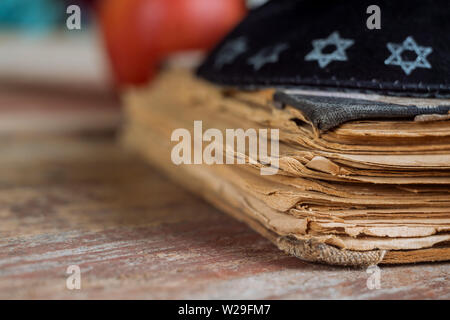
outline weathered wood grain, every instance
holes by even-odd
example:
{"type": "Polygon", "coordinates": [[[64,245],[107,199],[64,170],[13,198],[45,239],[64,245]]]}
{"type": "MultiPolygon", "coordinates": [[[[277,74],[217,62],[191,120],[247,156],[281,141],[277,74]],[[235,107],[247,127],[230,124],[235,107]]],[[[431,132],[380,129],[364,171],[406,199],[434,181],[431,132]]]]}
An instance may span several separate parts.
{"type": "Polygon", "coordinates": [[[150,167],[120,150],[112,136],[93,136],[0,138],[0,263],[0,298],[125,298],[288,298],[450,298],[450,264],[424,264],[382,268],[380,290],[369,290],[365,284],[369,276],[364,269],[346,269],[305,263],[282,253],[270,243],[242,224],[230,218],[172,183],[150,167]],[[67,266],[80,265],[82,284],[81,290],[66,289],[67,266]]]}
{"type": "Polygon", "coordinates": [[[76,124],[70,121],[79,104],[81,113],[94,109],[107,110],[112,100],[95,94],[85,99],[65,90],[0,86],[0,299],[26,299],[139,298],[149,299],[178,298],[198,299],[215,298],[341,298],[371,299],[390,298],[432,298],[450,299],[450,264],[423,264],[381,268],[381,290],[369,290],[365,284],[369,276],[364,269],[352,269],[310,264],[286,255],[245,225],[229,217],[171,182],[154,169],[121,150],[110,131],[114,114],[100,120],[84,122],[86,114],[76,117],[76,124]],[[75,264],[81,267],[81,290],[66,289],[67,267],[75,264]],[[90,134],[93,125],[101,131],[90,134]],[[18,124],[12,125],[11,119],[19,119],[18,124]],[[71,111],[68,116],[61,108],[71,111]]]}

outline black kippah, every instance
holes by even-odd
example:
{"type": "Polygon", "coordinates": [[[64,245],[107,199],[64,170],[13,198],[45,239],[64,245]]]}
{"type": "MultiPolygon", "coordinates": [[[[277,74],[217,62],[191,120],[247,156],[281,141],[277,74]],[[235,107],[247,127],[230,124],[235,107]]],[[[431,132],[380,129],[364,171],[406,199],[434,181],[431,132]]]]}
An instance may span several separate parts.
{"type": "Polygon", "coordinates": [[[381,0],[377,1],[359,0],[274,0],[250,12],[246,19],[222,41],[197,71],[200,76],[216,83],[241,87],[302,87],[364,92],[374,92],[383,94],[428,97],[450,97],[450,2],[446,0],[409,0],[405,1],[381,0]],[[381,10],[381,29],[369,29],[366,24],[368,17],[367,8],[375,3],[381,10]]]}

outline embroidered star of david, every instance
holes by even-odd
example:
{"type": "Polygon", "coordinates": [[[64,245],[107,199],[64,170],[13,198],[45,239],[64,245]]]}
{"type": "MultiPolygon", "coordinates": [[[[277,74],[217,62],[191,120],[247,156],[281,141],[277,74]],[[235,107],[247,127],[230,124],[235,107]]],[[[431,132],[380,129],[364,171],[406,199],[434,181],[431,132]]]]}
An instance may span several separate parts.
{"type": "Polygon", "coordinates": [[[248,63],[253,66],[254,70],[258,70],[268,63],[276,63],[279,59],[279,55],[284,51],[288,49],[290,47],[286,44],[282,43],[283,44],[278,44],[261,50],[257,54],[252,57],[248,59],[248,63]]]}
{"type": "Polygon", "coordinates": [[[350,39],[346,39],[340,38],[339,32],[335,31],[325,39],[317,39],[312,41],[313,49],[310,53],[305,56],[305,61],[310,61],[317,60],[320,68],[323,68],[333,61],[347,61],[347,56],[345,50],[354,44],[354,40],[350,39]],[[323,49],[329,45],[333,45],[337,48],[333,52],[329,53],[323,53],[323,49]]]}
{"type": "Polygon", "coordinates": [[[224,65],[232,63],[240,54],[244,53],[248,48],[247,41],[244,36],[239,38],[232,40],[225,44],[218,54],[216,59],[214,63],[215,68],[221,69],[224,65]]]}
{"type": "Polygon", "coordinates": [[[426,68],[431,69],[431,65],[429,63],[426,58],[432,51],[432,47],[426,47],[418,46],[417,44],[411,36],[408,36],[403,42],[402,44],[387,43],[387,48],[390,50],[391,54],[384,62],[387,65],[395,65],[400,66],[408,76],[414,69],[419,68],[426,68]],[[402,53],[406,51],[414,51],[417,56],[414,61],[407,61],[402,58],[402,53]]]}

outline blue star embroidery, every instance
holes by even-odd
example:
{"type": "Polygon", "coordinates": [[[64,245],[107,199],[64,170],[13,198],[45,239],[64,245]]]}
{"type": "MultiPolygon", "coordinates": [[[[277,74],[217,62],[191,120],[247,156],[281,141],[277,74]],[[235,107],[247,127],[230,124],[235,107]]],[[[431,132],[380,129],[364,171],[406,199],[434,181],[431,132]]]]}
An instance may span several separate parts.
{"type": "Polygon", "coordinates": [[[255,55],[248,59],[248,63],[253,66],[254,70],[256,71],[258,70],[268,63],[274,63],[278,61],[279,59],[279,55],[284,51],[288,49],[289,47],[287,44],[283,43],[282,44],[278,44],[267,48],[265,48],[260,51],[255,55]]]}
{"type": "Polygon", "coordinates": [[[403,42],[402,44],[387,43],[387,48],[390,50],[391,54],[384,62],[387,65],[395,65],[400,66],[408,76],[414,69],[419,68],[426,68],[431,69],[431,65],[429,63],[426,58],[432,51],[432,47],[426,47],[418,46],[412,37],[408,36],[403,42]],[[404,61],[401,55],[405,51],[414,51],[417,56],[414,61],[404,61]]]}
{"type": "Polygon", "coordinates": [[[317,39],[312,41],[313,49],[310,53],[305,56],[305,60],[308,61],[317,60],[319,64],[320,68],[323,68],[333,61],[347,61],[347,58],[345,50],[354,44],[354,40],[350,39],[342,39],[337,31],[335,31],[325,39],[317,39]],[[329,53],[323,53],[322,50],[329,45],[333,45],[337,48],[333,52],[329,53]]]}
{"type": "Polygon", "coordinates": [[[239,37],[226,43],[220,50],[216,57],[214,64],[214,68],[221,69],[224,65],[232,63],[238,56],[247,51],[248,46],[245,37],[239,37]]]}

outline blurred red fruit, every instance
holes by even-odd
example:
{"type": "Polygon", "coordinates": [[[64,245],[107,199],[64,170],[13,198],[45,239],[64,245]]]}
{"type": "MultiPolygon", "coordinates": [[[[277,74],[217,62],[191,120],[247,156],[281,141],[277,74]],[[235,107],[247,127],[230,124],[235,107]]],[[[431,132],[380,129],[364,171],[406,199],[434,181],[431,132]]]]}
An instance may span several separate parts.
{"type": "Polygon", "coordinates": [[[246,12],[245,1],[241,0],[102,0],[97,3],[97,12],[99,16],[107,50],[112,64],[112,68],[118,85],[137,85],[146,83],[154,76],[159,62],[171,53],[183,50],[203,49],[208,50],[213,46],[233,27],[242,19],[246,12]]]}

